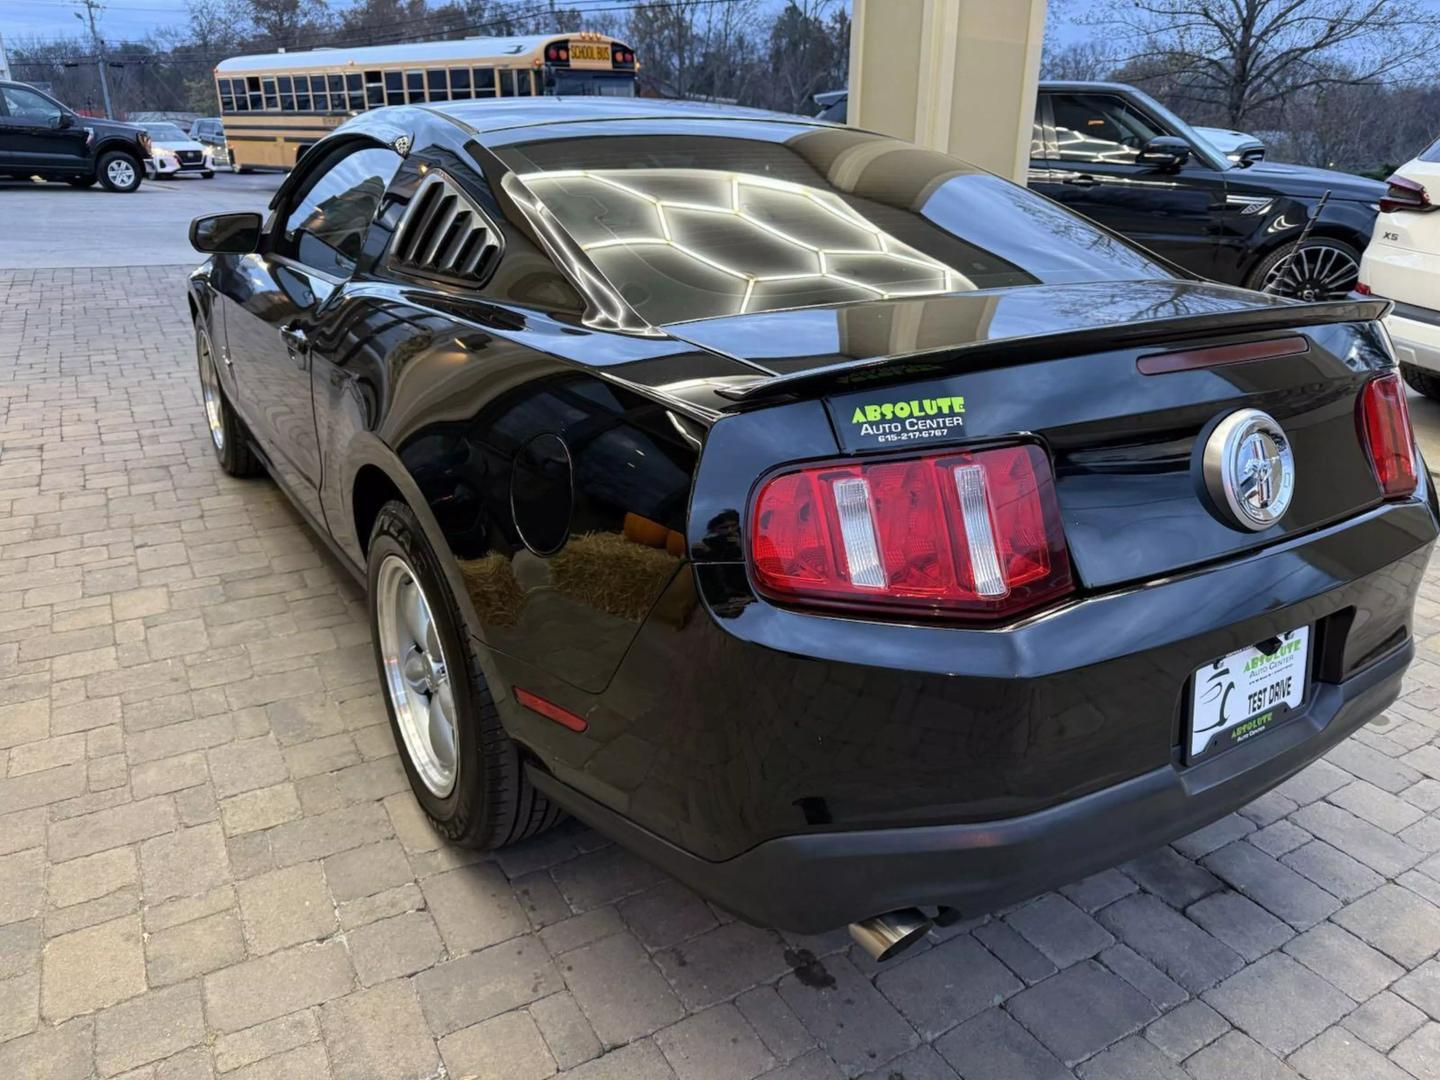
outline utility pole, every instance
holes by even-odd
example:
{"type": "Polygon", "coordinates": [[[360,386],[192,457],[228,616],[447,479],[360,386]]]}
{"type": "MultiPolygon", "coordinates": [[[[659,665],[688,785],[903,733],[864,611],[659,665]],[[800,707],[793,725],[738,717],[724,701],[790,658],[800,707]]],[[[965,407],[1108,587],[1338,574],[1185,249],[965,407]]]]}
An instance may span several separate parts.
{"type": "Polygon", "coordinates": [[[99,34],[96,22],[96,15],[101,5],[95,0],[78,0],[84,6],[86,14],[82,16],[78,11],[74,13],[76,18],[87,22],[96,54],[96,61],[106,119],[114,119],[108,83],[106,60],[103,41],[99,34]]]}

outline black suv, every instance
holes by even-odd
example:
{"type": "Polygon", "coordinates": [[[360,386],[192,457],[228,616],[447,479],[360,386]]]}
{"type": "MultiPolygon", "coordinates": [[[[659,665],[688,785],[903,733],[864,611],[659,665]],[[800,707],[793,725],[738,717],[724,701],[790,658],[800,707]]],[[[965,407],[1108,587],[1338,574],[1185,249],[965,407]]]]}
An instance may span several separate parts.
{"type": "Polygon", "coordinates": [[[20,82],[0,82],[0,177],[62,179],[80,188],[99,182],[111,191],[130,192],[139,188],[144,173],[144,161],[150,156],[150,141],[144,130],[133,125],[78,115],[41,91],[20,82]]]}
{"type": "MultiPolygon", "coordinates": [[[[1268,161],[1234,162],[1179,117],[1136,87],[1117,83],[1044,81],[1039,85],[1028,186],[1101,223],[1195,273],[1211,279],[1306,299],[1336,299],[1346,297],[1358,281],[1360,254],[1368,242],[1386,185],[1350,174],[1268,161]],[[1331,194],[1304,243],[1294,249],[1304,227],[1326,190],[1331,194]]],[[[844,123],[849,106],[844,91],[816,95],[820,118],[844,123]]]]}

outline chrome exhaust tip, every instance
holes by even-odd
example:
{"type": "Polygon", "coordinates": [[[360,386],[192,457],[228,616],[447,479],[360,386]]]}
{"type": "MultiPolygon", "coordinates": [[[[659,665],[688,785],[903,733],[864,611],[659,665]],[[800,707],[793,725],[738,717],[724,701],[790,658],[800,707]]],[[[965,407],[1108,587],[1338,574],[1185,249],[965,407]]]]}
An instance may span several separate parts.
{"type": "Polygon", "coordinates": [[[883,962],[895,956],[922,938],[932,926],[932,920],[918,909],[909,908],[894,911],[850,924],[849,933],[853,940],[877,962],[883,962]]]}

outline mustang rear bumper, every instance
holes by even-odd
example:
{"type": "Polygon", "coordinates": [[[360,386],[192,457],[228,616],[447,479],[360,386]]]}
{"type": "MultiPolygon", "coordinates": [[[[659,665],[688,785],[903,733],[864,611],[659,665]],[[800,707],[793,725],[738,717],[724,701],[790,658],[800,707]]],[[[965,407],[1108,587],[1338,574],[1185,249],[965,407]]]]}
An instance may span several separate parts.
{"type": "Polygon", "coordinates": [[[1319,684],[1305,711],[1281,726],[1195,767],[1168,766],[1031,814],[989,822],[799,834],[766,841],[731,859],[711,862],[675,846],[537,769],[530,772],[532,781],[573,814],[635,850],[719,904],[750,921],[800,933],[817,933],[897,908],[919,905],[948,906],[974,916],[1080,879],[1187,834],[1244,805],[1303,768],[1388,706],[1398,696],[1401,678],[1415,651],[1409,639],[1340,684],[1319,684]]]}

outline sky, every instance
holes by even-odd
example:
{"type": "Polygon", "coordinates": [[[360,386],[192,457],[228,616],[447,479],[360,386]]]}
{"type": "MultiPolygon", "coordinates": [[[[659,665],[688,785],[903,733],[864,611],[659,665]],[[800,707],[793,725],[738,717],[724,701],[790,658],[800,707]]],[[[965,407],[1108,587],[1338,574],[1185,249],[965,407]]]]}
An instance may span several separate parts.
{"type": "MultiPolygon", "coordinates": [[[[186,16],[186,0],[103,0],[103,9],[98,17],[102,34],[111,42],[143,39],[151,32],[168,27],[183,27],[186,16]]],[[[0,36],[9,41],[22,37],[64,35],[83,29],[83,24],[74,14],[82,10],[77,0],[0,0],[0,36]]],[[[1052,43],[1063,45],[1088,39],[1096,31],[1082,22],[1085,14],[1099,6],[1104,0],[1052,0],[1056,14],[1049,27],[1052,43]]],[[[578,0],[578,7],[620,6],[630,0],[578,0]]],[[[1420,4],[1440,13],[1440,0],[1419,0],[1420,4]]],[[[912,3],[920,0],[870,0],[876,3],[912,3]]],[[[784,0],[764,0],[766,5],[776,9],[783,5],[784,0]]],[[[348,0],[331,0],[332,7],[343,7],[348,0]]],[[[841,0],[848,8],[852,0],[841,0]]]]}
{"type": "MultiPolygon", "coordinates": [[[[108,41],[142,40],[151,32],[168,27],[183,28],[187,10],[185,0],[101,0],[102,9],[97,16],[101,32],[108,41]]],[[[68,35],[84,29],[84,24],[75,18],[75,12],[84,13],[79,0],[0,0],[0,36],[9,41],[24,37],[68,35]]],[[[577,7],[617,7],[627,4],[633,0],[578,0],[577,7]]],[[[331,7],[337,10],[349,5],[349,0],[330,0],[331,7]]],[[[766,6],[777,9],[783,5],[784,0],[764,0],[766,6]]],[[[537,7],[546,0],[536,0],[537,7]]],[[[851,0],[843,0],[847,8],[851,0]]]]}

